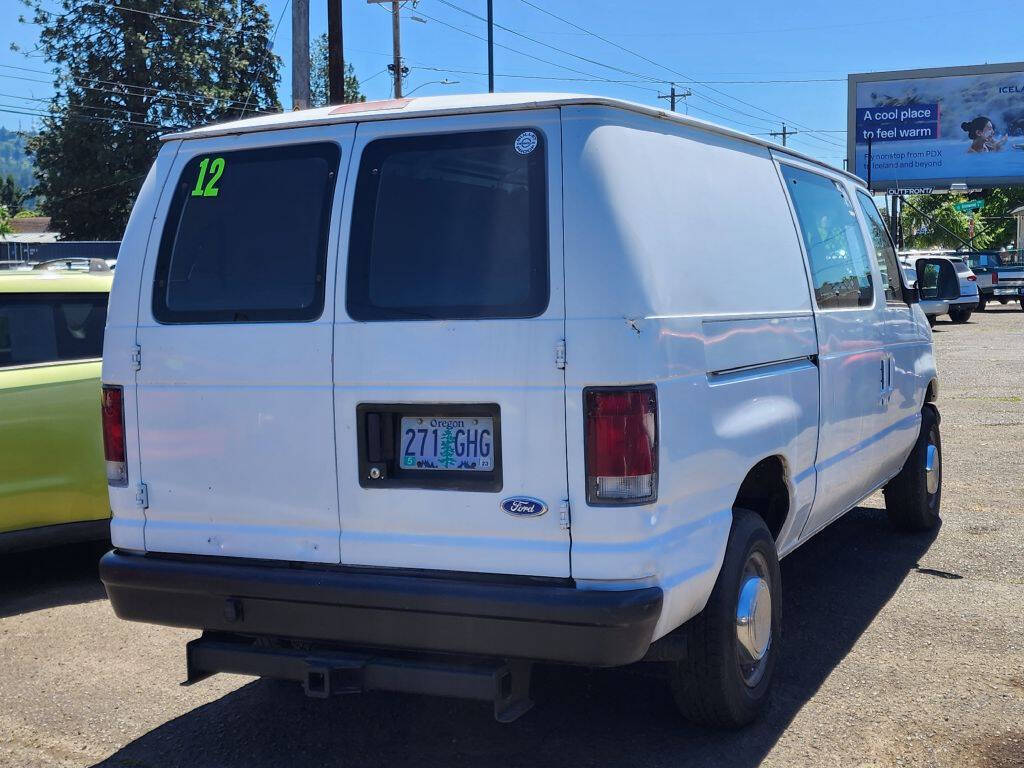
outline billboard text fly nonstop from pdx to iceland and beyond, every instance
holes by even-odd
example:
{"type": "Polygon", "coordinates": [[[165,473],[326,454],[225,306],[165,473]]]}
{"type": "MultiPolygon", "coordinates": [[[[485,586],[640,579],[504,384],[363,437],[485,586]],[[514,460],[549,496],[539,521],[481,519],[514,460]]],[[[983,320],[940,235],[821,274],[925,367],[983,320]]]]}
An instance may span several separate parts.
{"type": "Polygon", "coordinates": [[[849,76],[848,166],[879,191],[947,187],[962,183],[975,188],[1024,183],[1024,63],[860,74],[849,76]],[[867,165],[869,150],[871,158],[870,176],[867,165]]]}

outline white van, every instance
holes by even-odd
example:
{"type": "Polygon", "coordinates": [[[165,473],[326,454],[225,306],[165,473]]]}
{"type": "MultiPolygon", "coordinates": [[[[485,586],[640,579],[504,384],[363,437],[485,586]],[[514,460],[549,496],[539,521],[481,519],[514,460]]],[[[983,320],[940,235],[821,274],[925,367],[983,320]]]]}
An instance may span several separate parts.
{"type": "Polygon", "coordinates": [[[880,487],[897,528],[921,530],[937,525],[941,490],[938,387],[929,326],[902,274],[880,216],[860,180],[784,148],[688,117],[600,97],[535,94],[409,98],[262,117],[168,136],[138,197],[119,254],[103,350],[104,414],[114,550],[103,558],[100,574],[121,618],[204,630],[187,648],[189,682],[223,671],[299,680],[313,696],[368,689],[424,692],[493,700],[497,719],[510,721],[529,708],[529,673],[534,660],[608,667],[646,660],[665,663],[682,712],[695,721],[736,726],[752,719],[767,699],[779,651],[780,559],[880,487]]]}

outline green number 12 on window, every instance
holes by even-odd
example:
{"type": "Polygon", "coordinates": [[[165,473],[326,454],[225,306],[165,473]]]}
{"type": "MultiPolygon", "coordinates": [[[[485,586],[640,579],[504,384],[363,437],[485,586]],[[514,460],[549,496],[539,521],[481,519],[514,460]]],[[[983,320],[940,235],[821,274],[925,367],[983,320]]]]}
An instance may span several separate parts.
{"type": "Polygon", "coordinates": [[[219,191],[217,184],[225,169],[225,160],[221,157],[205,158],[200,162],[198,176],[195,186],[191,192],[192,197],[216,197],[219,191]],[[207,180],[207,171],[209,171],[209,177],[207,180]]]}

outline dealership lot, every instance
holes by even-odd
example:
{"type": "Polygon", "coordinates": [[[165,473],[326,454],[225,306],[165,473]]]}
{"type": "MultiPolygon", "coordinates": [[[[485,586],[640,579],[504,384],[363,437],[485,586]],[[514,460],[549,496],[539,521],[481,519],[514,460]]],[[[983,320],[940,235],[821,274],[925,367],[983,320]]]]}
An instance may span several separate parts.
{"type": "Polygon", "coordinates": [[[1024,766],[1024,641],[1020,617],[1024,598],[1024,315],[1015,304],[975,315],[966,326],[940,321],[934,332],[940,371],[944,470],[943,526],[937,535],[901,536],[890,531],[877,496],[783,561],[785,633],[780,675],[767,718],[739,734],[706,732],[681,724],[655,666],[606,671],[545,668],[536,675],[534,710],[511,726],[494,723],[489,705],[452,700],[377,694],[321,700],[305,699],[297,686],[223,675],[184,689],[184,644],[195,633],[120,621],[113,616],[96,576],[97,547],[76,547],[8,557],[0,565],[0,766],[88,766],[511,765],[801,765],[1024,766]]]}

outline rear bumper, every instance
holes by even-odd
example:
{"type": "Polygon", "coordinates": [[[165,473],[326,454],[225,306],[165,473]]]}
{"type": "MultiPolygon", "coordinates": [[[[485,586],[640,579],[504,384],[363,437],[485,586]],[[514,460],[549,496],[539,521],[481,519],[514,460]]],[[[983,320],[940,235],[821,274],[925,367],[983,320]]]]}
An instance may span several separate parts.
{"type": "Polygon", "coordinates": [[[370,647],[523,659],[598,666],[615,666],[637,661],[647,652],[664,596],[658,587],[619,591],[578,589],[564,580],[480,581],[441,574],[396,574],[378,571],[291,567],[287,564],[175,559],[114,551],[100,559],[100,575],[116,615],[123,619],[205,630],[320,641],[353,648],[370,647]]]}
{"type": "Polygon", "coordinates": [[[993,286],[987,286],[979,289],[979,296],[987,300],[996,299],[1000,298],[1005,299],[1015,300],[1024,295],[1024,287],[1009,285],[997,285],[993,286]],[[996,294],[997,289],[999,291],[1009,291],[1008,293],[1004,292],[996,294]]]}

